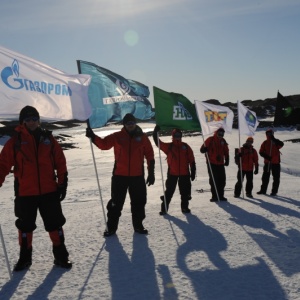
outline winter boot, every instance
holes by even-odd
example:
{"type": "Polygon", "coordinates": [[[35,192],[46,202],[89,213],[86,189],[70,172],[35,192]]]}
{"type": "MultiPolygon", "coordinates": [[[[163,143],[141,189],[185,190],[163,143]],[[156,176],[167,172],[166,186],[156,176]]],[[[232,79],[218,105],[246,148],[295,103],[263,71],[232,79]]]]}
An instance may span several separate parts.
{"type": "Polygon", "coordinates": [[[70,269],[72,267],[72,263],[69,259],[69,254],[66,248],[65,244],[61,244],[58,246],[53,246],[54,264],[61,267],[66,269],[70,269]]]}
{"type": "Polygon", "coordinates": [[[136,233],[143,234],[147,235],[148,234],[148,230],[146,229],[142,226],[140,227],[138,227],[134,228],[134,230],[136,233]]]}
{"type": "Polygon", "coordinates": [[[18,261],[15,265],[13,269],[13,271],[21,271],[30,267],[32,263],[32,247],[30,248],[25,247],[21,247],[20,250],[20,256],[18,261]]]}

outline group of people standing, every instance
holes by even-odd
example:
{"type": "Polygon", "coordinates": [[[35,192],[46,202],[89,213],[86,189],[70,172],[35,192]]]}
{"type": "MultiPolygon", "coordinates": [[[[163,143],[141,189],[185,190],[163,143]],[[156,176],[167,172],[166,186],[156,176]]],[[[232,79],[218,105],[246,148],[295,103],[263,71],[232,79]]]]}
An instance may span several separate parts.
{"type": "MultiPolygon", "coordinates": [[[[53,136],[51,132],[41,128],[39,112],[33,107],[27,105],[20,111],[19,124],[15,129],[16,134],[7,141],[0,154],[0,187],[9,173],[14,172],[15,204],[16,226],[19,233],[20,257],[13,270],[20,271],[29,267],[32,263],[32,242],[33,232],[36,228],[36,219],[38,209],[42,218],[45,228],[51,239],[54,258],[54,264],[64,268],[72,268],[72,263],[69,259],[69,254],[66,248],[63,227],[66,221],[62,211],[61,202],[66,197],[68,182],[68,175],[65,157],[61,147],[53,136]]],[[[139,234],[148,234],[148,230],[142,225],[145,218],[145,208],[147,200],[147,186],[155,184],[155,161],[153,147],[148,137],[137,124],[135,117],[131,114],[126,114],[123,120],[123,128],[119,131],[102,138],[96,135],[89,126],[86,130],[86,135],[99,149],[106,150],[113,148],[115,159],[111,180],[111,198],[107,204],[107,222],[104,236],[108,237],[115,234],[118,228],[119,221],[128,191],[130,198],[133,230],[139,234]],[[147,163],[147,178],[145,181],[144,159],[147,163]]],[[[182,131],[175,128],[172,132],[172,142],[164,142],[159,139],[160,126],[154,128],[153,137],[155,145],[165,153],[168,167],[165,192],[161,197],[161,215],[165,215],[168,211],[171,200],[178,184],[181,200],[181,209],[183,213],[190,213],[189,202],[191,198],[191,182],[196,178],[196,165],[193,151],[190,146],[182,141],[182,131]]],[[[225,167],[229,165],[229,148],[224,136],[224,128],[219,128],[212,136],[206,139],[201,147],[200,152],[205,154],[206,158],[212,197],[210,201],[228,201],[224,196],[226,181],[225,167]]],[[[266,194],[271,172],[274,178],[271,195],[277,195],[280,178],[280,149],[284,143],[275,138],[272,130],[266,131],[267,139],[261,146],[259,153],[264,159],[264,168],[261,188],[258,194],[266,194]]],[[[244,175],[247,179],[246,190],[246,196],[252,197],[253,175],[258,173],[258,153],[253,147],[253,138],[249,137],[243,147],[237,151],[235,159],[239,167],[234,194],[235,198],[240,196],[244,175]]]]}

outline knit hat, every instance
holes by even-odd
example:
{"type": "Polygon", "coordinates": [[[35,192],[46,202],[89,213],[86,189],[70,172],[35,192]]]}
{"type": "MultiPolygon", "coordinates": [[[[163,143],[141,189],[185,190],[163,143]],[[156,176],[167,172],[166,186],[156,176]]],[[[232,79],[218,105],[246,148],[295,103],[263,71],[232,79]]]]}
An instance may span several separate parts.
{"type": "Polygon", "coordinates": [[[127,124],[125,123],[132,121],[130,122],[135,122],[136,124],[136,118],[130,113],[128,113],[124,116],[123,121],[123,125],[127,124]]]}
{"type": "Polygon", "coordinates": [[[219,128],[218,129],[215,134],[220,137],[223,137],[225,132],[225,130],[221,127],[219,128]]]}
{"type": "Polygon", "coordinates": [[[253,143],[254,140],[253,137],[248,137],[246,141],[246,144],[248,142],[253,143]]]}
{"type": "Polygon", "coordinates": [[[272,129],[268,129],[267,131],[266,129],[266,134],[272,134],[273,136],[274,132],[272,129]]]}
{"type": "Polygon", "coordinates": [[[173,137],[178,138],[182,138],[182,131],[181,130],[176,128],[177,129],[173,129],[172,132],[172,137],[175,138],[173,137]]]}
{"type": "Polygon", "coordinates": [[[20,112],[19,119],[19,123],[22,124],[23,124],[24,119],[28,118],[29,117],[36,117],[40,118],[39,113],[36,109],[37,108],[35,108],[31,106],[25,106],[20,112]]]}

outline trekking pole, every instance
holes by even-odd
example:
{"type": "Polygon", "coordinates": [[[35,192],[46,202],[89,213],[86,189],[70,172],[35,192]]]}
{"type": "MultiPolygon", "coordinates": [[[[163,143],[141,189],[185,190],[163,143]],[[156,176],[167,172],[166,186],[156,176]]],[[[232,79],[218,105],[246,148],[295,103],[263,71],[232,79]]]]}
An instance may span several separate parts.
{"type": "Polygon", "coordinates": [[[12,279],[12,275],[10,267],[7,253],[5,245],[2,231],[1,226],[0,224],[0,232],[1,240],[4,252],[6,263],[8,271],[10,278],[11,279],[12,279]]]}

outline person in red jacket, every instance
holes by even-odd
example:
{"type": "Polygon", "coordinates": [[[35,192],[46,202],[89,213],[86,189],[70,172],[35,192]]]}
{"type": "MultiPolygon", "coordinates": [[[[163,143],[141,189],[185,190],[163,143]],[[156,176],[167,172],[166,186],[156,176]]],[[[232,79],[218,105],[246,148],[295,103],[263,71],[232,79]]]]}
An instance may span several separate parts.
{"type": "Polygon", "coordinates": [[[234,193],[234,197],[236,198],[240,197],[242,186],[242,181],[246,175],[246,188],[245,186],[246,193],[246,197],[253,198],[252,192],[253,186],[253,170],[255,167],[254,174],[258,174],[258,168],[259,170],[258,161],[258,155],[256,150],[253,146],[253,141],[254,141],[252,137],[248,137],[245,144],[239,150],[235,157],[235,161],[239,169],[237,173],[237,182],[235,186],[234,193]],[[241,164],[242,166],[242,172],[241,169],[241,164]]]}
{"type": "Polygon", "coordinates": [[[14,267],[14,271],[19,271],[28,268],[32,263],[32,240],[33,232],[36,228],[36,223],[37,211],[39,211],[43,221],[45,229],[48,232],[53,245],[54,264],[66,268],[71,268],[72,264],[69,260],[69,255],[64,242],[64,234],[62,226],[65,224],[66,220],[62,212],[61,201],[65,198],[67,190],[68,176],[65,157],[61,147],[52,135],[50,131],[45,130],[40,127],[40,119],[38,111],[33,106],[25,106],[20,112],[19,121],[20,125],[15,128],[16,134],[6,142],[1,152],[0,159],[0,187],[13,166],[15,181],[15,214],[17,218],[15,224],[19,231],[20,256],[18,261],[14,267]]]}
{"type": "Polygon", "coordinates": [[[153,148],[149,139],[139,126],[137,126],[135,117],[131,114],[126,114],[123,119],[123,123],[124,127],[119,131],[102,138],[94,134],[93,130],[89,126],[86,130],[86,134],[97,147],[102,150],[107,150],[114,148],[115,161],[113,170],[111,188],[111,199],[107,205],[107,228],[104,233],[105,238],[115,234],[118,228],[119,219],[122,211],[126,196],[128,190],[131,201],[131,206],[132,220],[134,231],[141,234],[148,234],[148,230],[144,228],[143,221],[145,218],[145,207],[147,200],[147,195],[146,184],[153,185],[155,181],[154,168],[155,164],[153,148]],[[144,161],[145,157],[147,161],[148,171],[148,177],[145,183],[144,172],[144,161]]]}
{"type": "Polygon", "coordinates": [[[278,139],[274,138],[274,133],[272,129],[268,129],[266,132],[266,139],[261,145],[259,153],[264,159],[264,165],[262,179],[262,183],[260,191],[257,192],[257,194],[266,194],[269,182],[271,171],[273,178],[273,183],[271,192],[270,196],[276,196],[278,192],[280,181],[280,154],[281,154],[279,150],[284,146],[284,143],[278,139]]]}
{"type": "MultiPolygon", "coordinates": [[[[196,174],[196,167],[194,155],[193,151],[189,145],[182,142],[182,132],[178,129],[174,129],[172,132],[172,143],[165,143],[160,140],[158,146],[158,140],[157,133],[159,132],[160,128],[157,124],[153,133],[153,137],[155,144],[167,155],[168,173],[167,171],[166,190],[165,192],[167,211],[170,203],[176,188],[177,182],[178,182],[179,189],[181,197],[181,209],[183,213],[190,213],[189,204],[189,200],[192,200],[191,193],[191,180],[194,181],[196,174]]],[[[163,215],[167,214],[165,207],[164,196],[160,196],[162,201],[160,214],[163,215]]]]}
{"type": "Polygon", "coordinates": [[[209,178],[209,183],[211,187],[211,191],[212,195],[211,202],[222,201],[227,201],[227,198],[224,197],[224,191],[226,183],[226,177],[225,166],[229,166],[229,150],[228,145],[224,137],[225,132],[223,128],[218,128],[220,129],[216,130],[213,136],[207,138],[202,146],[201,145],[200,152],[202,153],[206,153],[207,163],[209,178]]]}

